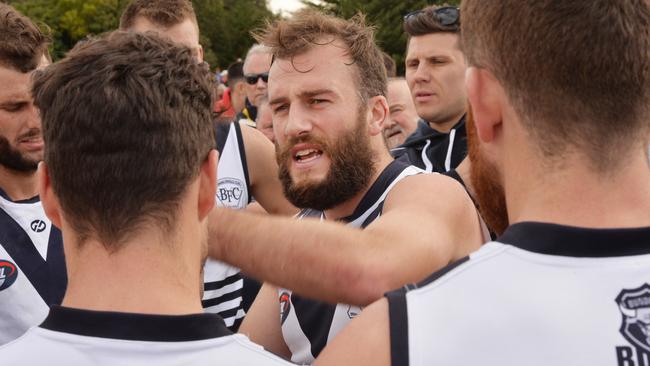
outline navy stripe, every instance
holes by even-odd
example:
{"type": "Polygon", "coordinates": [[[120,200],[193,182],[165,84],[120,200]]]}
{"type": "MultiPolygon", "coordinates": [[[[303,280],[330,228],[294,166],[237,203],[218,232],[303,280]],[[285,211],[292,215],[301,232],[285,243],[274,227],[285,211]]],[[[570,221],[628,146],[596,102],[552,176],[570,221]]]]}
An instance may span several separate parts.
{"type": "Polygon", "coordinates": [[[333,305],[302,298],[292,293],[291,301],[301,328],[311,343],[311,349],[312,355],[316,358],[326,345],[329,332],[333,319],[336,308],[336,305],[333,305]]]}
{"type": "Polygon", "coordinates": [[[237,332],[242,323],[244,318],[242,317],[243,318],[236,319],[231,327],[226,327],[231,331],[235,333],[237,332]]]}
{"type": "Polygon", "coordinates": [[[391,366],[409,366],[409,348],[408,325],[408,316],[406,294],[406,290],[397,290],[388,293],[385,295],[388,301],[389,309],[389,314],[391,358],[391,366]]]}
{"type": "Polygon", "coordinates": [[[388,187],[409,165],[403,162],[394,160],[385,168],[377,179],[368,190],[356,208],[353,214],[340,220],[344,222],[352,222],[363,214],[375,204],[388,187]]]}
{"type": "MultiPolygon", "coordinates": [[[[233,125],[235,128],[242,166],[245,178],[248,195],[248,202],[246,203],[251,203],[252,197],[252,192],[250,188],[251,187],[248,167],[246,154],[245,149],[245,145],[243,139],[241,130],[241,126],[239,122],[233,122],[233,125]]],[[[246,128],[252,128],[247,126],[246,128]]]]}
{"type": "Polygon", "coordinates": [[[225,278],[225,279],[217,281],[205,282],[204,285],[204,290],[207,291],[216,290],[224,287],[225,286],[235,283],[241,279],[241,277],[240,272],[239,272],[235,274],[225,278]]]}
{"type": "Polygon", "coordinates": [[[63,249],[60,232],[53,227],[50,239],[55,238],[58,242],[48,245],[48,256],[54,259],[56,263],[48,264],[42,257],[26,232],[8,213],[0,209],[0,243],[12,258],[47,305],[55,305],[61,303],[66,284],[66,270],[63,258],[63,249]],[[52,249],[54,253],[49,253],[52,249]]]}
{"type": "Polygon", "coordinates": [[[238,307],[236,308],[230,309],[218,312],[215,313],[217,314],[224,319],[232,317],[235,317],[237,314],[241,309],[242,308],[238,307]]]}
{"type": "Polygon", "coordinates": [[[521,249],[541,254],[574,257],[614,257],[650,254],[650,227],[619,229],[597,229],[563,226],[555,224],[534,222],[523,222],[511,225],[497,241],[503,243],[512,245],[521,249]]]}
{"type": "MultiPolygon", "coordinates": [[[[227,301],[233,300],[239,298],[241,298],[242,294],[242,292],[241,288],[237,289],[237,290],[223,294],[223,295],[215,298],[207,299],[202,300],[202,304],[204,308],[205,308],[217,305],[227,301]]],[[[241,307],[241,303],[239,306],[241,307]]]]}
{"type": "Polygon", "coordinates": [[[172,316],[168,315],[152,315],[146,314],[94,311],[53,306],[49,314],[40,327],[49,330],[86,336],[137,341],[170,342],[190,341],[203,340],[227,336],[232,334],[225,326],[222,318],[215,314],[199,314],[172,316]]]}
{"type": "Polygon", "coordinates": [[[221,155],[229,134],[230,127],[232,123],[221,123],[217,122],[215,124],[216,144],[216,148],[220,155],[221,155]]]}
{"type": "Polygon", "coordinates": [[[376,219],[380,216],[383,211],[383,209],[384,201],[382,201],[378,207],[370,214],[366,220],[362,223],[361,228],[364,228],[369,225],[376,219]]]}
{"type": "Polygon", "coordinates": [[[470,257],[466,256],[456,261],[451,263],[439,270],[433,273],[422,281],[414,285],[410,286],[413,289],[423,287],[435,281],[451,271],[462,264],[469,261],[470,257]]]}
{"type": "Polygon", "coordinates": [[[27,204],[36,203],[40,201],[40,199],[38,195],[35,196],[27,199],[15,201],[7,195],[5,191],[0,188],[0,197],[1,197],[13,203],[22,204],[27,204]]]}

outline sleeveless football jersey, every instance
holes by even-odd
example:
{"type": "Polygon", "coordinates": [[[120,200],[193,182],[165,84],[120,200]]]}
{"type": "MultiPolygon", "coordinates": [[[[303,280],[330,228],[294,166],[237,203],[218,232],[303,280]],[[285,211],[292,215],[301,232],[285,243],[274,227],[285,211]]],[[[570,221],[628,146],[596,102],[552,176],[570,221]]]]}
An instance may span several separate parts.
{"type": "Polygon", "coordinates": [[[88,365],[106,366],[121,365],[129,366],[144,365],[170,366],[175,365],[289,365],[289,363],[266,351],[240,334],[232,334],[225,326],[221,318],[213,314],[196,314],[173,316],[91,311],[54,306],[42,324],[29,330],[24,336],[10,343],[0,347],[0,359],[3,365],[23,365],[28,366],[47,365],[51,366],[88,365]]]}
{"type": "MultiPolygon", "coordinates": [[[[250,186],[247,165],[240,124],[235,122],[224,124],[217,124],[216,131],[217,149],[220,155],[217,171],[217,177],[218,185],[216,195],[217,206],[235,209],[244,209],[250,202],[250,186]]],[[[245,313],[243,305],[242,293],[244,281],[239,269],[222,262],[208,258],[204,267],[204,292],[202,304],[206,312],[219,314],[231,330],[236,331],[243,320],[245,313]]]]}
{"type": "Polygon", "coordinates": [[[38,197],[21,201],[13,201],[0,189],[0,345],[8,342],[24,334],[30,327],[38,325],[46,316],[50,305],[61,304],[67,282],[66,272],[61,233],[54,227],[46,216],[38,197]]]}
{"type": "Polygon", "coordinates": [[[525,222],[512,225],[496,242],[488,243],[467,258],[436,273],[423,282],[388,294],[392,365],[522,365],[539,366],[554,365],[627,366],[648,365],[650,358],[650,227],[633,229],[589,229],[542,223],[525,222]]]}
{"type": "MultiPolygon", "coordinates": [[[[311,364],[328,342],[352,319],[360,313],[362,308],[345,304],[329,304],[304,298],[294,294],[289,289],[279,289],[279,295],[283,337],[292,354],[291,360],[296,363],[311,364]]],[[[382,214],[384,201],[392,188],[401,180],[406,177],[422,173],[420,169],[398,161],[394,161],[387,166],[362,199],[352,215],[341,220],[351,226],[359,228],[365,228],[382,214]]],[[[307,209],[298,214],[297,218],[310,217],[319,217],[324,220],[324,213],[315,210],[307,209]]]]}

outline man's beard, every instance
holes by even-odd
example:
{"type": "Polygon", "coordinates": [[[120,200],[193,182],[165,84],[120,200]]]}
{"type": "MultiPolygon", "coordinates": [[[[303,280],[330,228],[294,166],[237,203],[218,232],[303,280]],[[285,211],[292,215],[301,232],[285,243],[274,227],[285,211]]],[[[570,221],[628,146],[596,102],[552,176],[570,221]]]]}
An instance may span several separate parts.
{"type": "Polygon", "coordinates": [[[282,183],[285,196],[294,205],[299,208],[310,208],[323,211],[334,207],[350,199],[367,187],[369,182],[375,171],[372,151],[364,119],[365,113],[358,113],[357,123],[353,131],[342,134],[332,145],[327,141],[311,136],[293,138],[288,141],[287,147],[282,151],[276,142],[276,157],[279,167],[279,177],[282,183]],[[293,160],[290,149],[298,143],[313,143],[319,145],[323,150],[323,155],[327,154],[331,161],[326,177],[320,182],[296,184],[293,182],[289,171],[289,167],[293,160]]]}
{"type": "Polygon", "coordinates": [[[20,172],[32,172],[36,170],[38,166],[39,160],[28,159],[19,151],[13,148],[4,136],[0,136],[0,165],[12,170],[20,172]]]}
{"type": "Polygon", "coordinates": [[[478,137],[471,112],[471,108],[468,108],[468,113],[466,121],[468,150],[469,157],[471,162],[470,167],[470,179],[475,192],[479,207],[479,210],[488,227],[498,235],[501,235],[509,225],[507,209],[504,190],[502,185],[499,181],[499,174],[496,166],[485,158],[480,150],[478,137]]]}

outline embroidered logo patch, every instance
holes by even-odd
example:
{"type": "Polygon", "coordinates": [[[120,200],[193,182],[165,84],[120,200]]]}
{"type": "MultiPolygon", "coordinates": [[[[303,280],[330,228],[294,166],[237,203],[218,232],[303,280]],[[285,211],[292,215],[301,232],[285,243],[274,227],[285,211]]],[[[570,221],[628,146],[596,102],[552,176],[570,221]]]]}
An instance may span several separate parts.
{"type": "Polygon", "coordinates": [[[42,232],[46,229],[47,225],[44,221],[40,220],[35,220],[31,222],[30,226],[33,231],[38,233],[42,232]]]}
{"type": "Polygon", "coordinates": [[[1,291],[11,286],[15,281],[17,277],[18,273],[17,268],[15,264],[9,261],[5,260],[0,260],[0,291],[1,291]]]}
{"type": "Polygon", "coordinates": [[[246,202],[242,202],[242,199],[245,187],[243,182],[237,179],[231,178],[223,178],[218,180],[218,185],[216,194],[218,201],[222,206],[230,208],[244,208],[246,202]]]}

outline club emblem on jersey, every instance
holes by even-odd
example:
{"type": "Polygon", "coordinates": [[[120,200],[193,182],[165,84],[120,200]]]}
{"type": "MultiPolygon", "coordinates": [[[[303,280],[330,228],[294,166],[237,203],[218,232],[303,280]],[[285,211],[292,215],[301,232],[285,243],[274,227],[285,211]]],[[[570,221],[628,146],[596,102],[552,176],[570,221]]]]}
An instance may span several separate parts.
{"type": "Polygon", "coordinates": [[[38,219],[31,222],[30,226],[33,231],[38,233],[42,232],[46,229],[47,225],[44,221],[38,219]]]}
{"type": "Polygon", "coordinates": [[[624,290],[617,296],[616,301],[623,316],[622,323],[620,330],[625,339],[634,345],[643,349],[647,352],[650,352],[650,287],[647,283],[638,288],[630,290],[624,290]]]}
{"type": "Polygon", "coordinates": [[[289,292],[282,292],[280,295],[279,299],[281,308],[281,324],[284,324],[285,321],[288,316],[291,309],[291,296],[289,292]]]}
{"type": "Polygon", "coordinates": [[[216,192],[218,201],[225,207],[232,208],[243,208],[245,203],[242,200],[245,190],[244,183],[238,179],[230,178],[223,178],[218,180],[217,194],[216,192]]]}
{"type": "Polygon", "coordinates": [[[15,281],[17,277],[18,273],[16,266],[12,262],[5,260],[0,260],[0,291],[5,289],[12,285],[15,281]]]}
{"type": "Polygon", "coordinates": [[[350,319],[352,319],[359,315],[361,312],[363,308],[358,306],[349,305],[347,310],[347,314],[350,319]]]}

